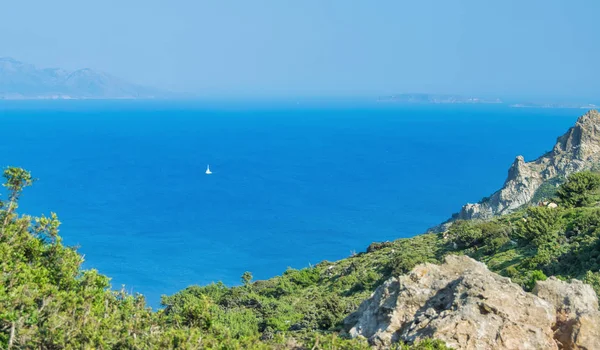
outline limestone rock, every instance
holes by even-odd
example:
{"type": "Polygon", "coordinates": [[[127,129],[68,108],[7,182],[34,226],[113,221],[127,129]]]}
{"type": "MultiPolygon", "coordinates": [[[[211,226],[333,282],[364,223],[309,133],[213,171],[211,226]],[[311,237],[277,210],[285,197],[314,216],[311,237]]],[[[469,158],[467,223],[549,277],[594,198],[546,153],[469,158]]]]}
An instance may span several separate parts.
{"type": "Polygon", "coordinates": [[[457,219],[487,219],[493,216],[509,213],[530,202],[539,187],[545,182],[559,176],[566,177],[573,173],[594,168],[600,165],[600,113],[595,110],[591,110],[578,119],[575,125],[568,130],[564,135],[558,138],[556,143],[552,150],[534,161],[526,162],[522,156],[517,157],[508,171],[508,176],[502,188],[483,201],[473,204],[466,204],[450,221],[429,230],[439,232],[448,228],[448,223],[457,219]]]}
{"type": "Polygon", "coordinates": [[[560,280],[554,277],[551,277],[544,281],[537,281],[532,293],[540,297],[554,305],[557,312],[565,312],[571,317],[581,313],[597,311],[599,306],[597,296],[591,286],[580,281],[573,279],[568,283],[560,280]]]}
{"type": "Polygon", "coordinates": [[[598,301],[597,296],[591,286],[585,284],[580,281],[573,280],[569,283],[561,281],[552,277],[545,281],[538,281],[533,291],[533,293],[554,305],[557,315],[556,323],[554,327],[555,331],[555,338],[561,348],[568,349],[600,349],[600,313],[598,310],[598,301]]]}
{"type": "Polygon", "coordinates": [[[593,314],[586,313],[586,314],[581,315],[575,319],[571,327],[570,337],[566,343],[564,343],[564,349],[581,349],[583,350],[600,349],[600,318],[597,313],[593,314]]]}
{"type": "Polygon", "coordinates": [[[465,256],[448,256],[442,265],[425,264],[417,266],[409,274],[388,280],[375,291],[371,298],[361,304],[358,310],[344,321],[346,329],[352,337],[362,336],[367,338],[371,344],[379,348],[385,348],[398,341],[412,342],[431,337],[445,341],[449,346],[459,349],[558,349],[553,337],[552,327],[556,319],[555,307],[537,296],[525,292],[509,279],[490,272],[485,265],[465,256]]]}

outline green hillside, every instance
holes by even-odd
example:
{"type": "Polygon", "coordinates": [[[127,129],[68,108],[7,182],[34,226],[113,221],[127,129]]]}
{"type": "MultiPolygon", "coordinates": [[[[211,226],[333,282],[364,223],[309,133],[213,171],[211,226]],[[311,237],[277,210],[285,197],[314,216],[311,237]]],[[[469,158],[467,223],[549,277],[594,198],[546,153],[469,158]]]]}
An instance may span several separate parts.
{"type": "MultiPolygon", "coordinates": [[[[146,307],[143,296],[111,290],[109,278],[93,270],[81,270],[83,259],[73,248],[64,246],[58,233],[59,223],[56,215],[33,217],[17,213],[17,204],[23,189],[33,183],[31,175],[23,169],[9,168],[4,171],[6,193],[0,207],[0,349],[189,349],[206,348],[229,349],[368,349],[367,341],[346,339],[342,321],[384,281],[391,276],[405,273],[419,263],[438,262],[447,254],[465,254],[486,263],[491,270],[507,276],[529,290],[537,280],[552,276],[583,279],[600,292],[600,209],[596,205],[599,199],[600,175],[590,172],[574,173],[553,195],[558,206],[532,206],[509,215],[486,221],[456,221],[445,234],[427,234],[392,242],[374,243],[364,252],[336,262],[323,262],[301,270],[290,269],[266,281],[253,281],[250,272],[241,276],[241,287],[227,287],[222,284],[189,287],[171,296],[162,297],[163,310],[153,311],[146,307]]],[[[402,349],[445,349],[444,344],[432,340],[418,344],[397,346],[402,349]]]]}

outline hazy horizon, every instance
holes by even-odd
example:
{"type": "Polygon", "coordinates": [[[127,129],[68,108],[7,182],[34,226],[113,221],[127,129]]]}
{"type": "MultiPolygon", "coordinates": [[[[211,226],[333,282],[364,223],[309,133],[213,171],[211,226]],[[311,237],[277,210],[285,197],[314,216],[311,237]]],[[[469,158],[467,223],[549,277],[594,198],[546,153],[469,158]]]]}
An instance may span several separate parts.
{"type": "Polygon", "coordinates": [[[526,99],[597,102],[594,92],[600,88],[600,71],[594,66],[600,50],[595,44],[596,33],[594,15],[600,4],[590,1],[571,3],[535,0],[525,3],[509,1],[491,5],[472,0],[449,3],[443,1],[355,3],[350,6],[341,1],[289,3],[263,1],[249,4],[240,2],[198,3],[188,0],[170,4],[154,1],[83,3],[73,0],[59,0],[51,3],[15,2],[4,4],[0,19],[0,30],[6,34],[0,37],[0,57],[10,57],[43,68],[55,67],[69,70],[92,68],[138,84],[192,94],[206,98],[262,98],[327,97],[334,98],[379,96],[402,93],[450,94],[508,99],[526,99]]]}

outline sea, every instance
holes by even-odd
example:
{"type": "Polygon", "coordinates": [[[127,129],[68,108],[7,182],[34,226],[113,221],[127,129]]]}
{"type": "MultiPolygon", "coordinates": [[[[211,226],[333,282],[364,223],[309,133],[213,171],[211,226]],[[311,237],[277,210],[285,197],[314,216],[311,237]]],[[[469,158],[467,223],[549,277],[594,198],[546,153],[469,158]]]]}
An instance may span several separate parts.
{"type": "Polygon", "coordinates": [[[84,267],[110,276],[113,288],[144,294],[150,306],[160,308],[160,295],[170,295],[190,285],[205,285],[219,280],[229,286],[241,284],[240,275],[249,270],[257,280],[282,274],[287,268],[303,268],[324,260],[335,261],[365,250],[370,243],[414,236],[449,218],[465,203],[478,201],[501,187],[517,154],[530,161],[552,149],[557,137],[565,132],[585,110],[513,108],[503,105],[406,105],[367,103],[345,103],[149,101],[0,101],[0,165],[25,167],[39,180],[24,191],[19,210],[30,215],[57,213],[62,223],[60,232],[66,244],[77,248],[85,257],[84,267]],[[208,164],[213,174],[204,174],[208,164]]]}

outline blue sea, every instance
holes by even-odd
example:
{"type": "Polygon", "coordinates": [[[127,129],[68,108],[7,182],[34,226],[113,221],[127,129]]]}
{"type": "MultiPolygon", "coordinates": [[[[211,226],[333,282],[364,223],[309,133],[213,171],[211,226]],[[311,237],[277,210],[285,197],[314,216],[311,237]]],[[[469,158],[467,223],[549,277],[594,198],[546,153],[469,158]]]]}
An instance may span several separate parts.
{"type": "Polygon", "coordinates": [[[372,242],[414,236],[441,222],[467,202],[478,201],[501,186],[516,155],[523,155],[529,161],[551,149],[555,142],[584,111],[575,109],[516,109],[503,106],[415,106],[339,103],[251,103],[51,101],[0,102],[0,165],[26,167],[40,180],[23,194],[20,210],[29,214],[57,213],[62,222],[61,233],[68,245],[78,246],[85,259],[85,268],[94,268],[112,277],[113,288],[143,293],[152,307],[159,307],[161,294],[171,294],[193,284],[205,284],[215,281],[237,286],[244,271],[251,271],[257,280],[280,274],[289,267],[300,268],[326,260],[334,261],[364,250],[372,242]],[[209,163],[214,174],[203,174],[209,163]]]}

